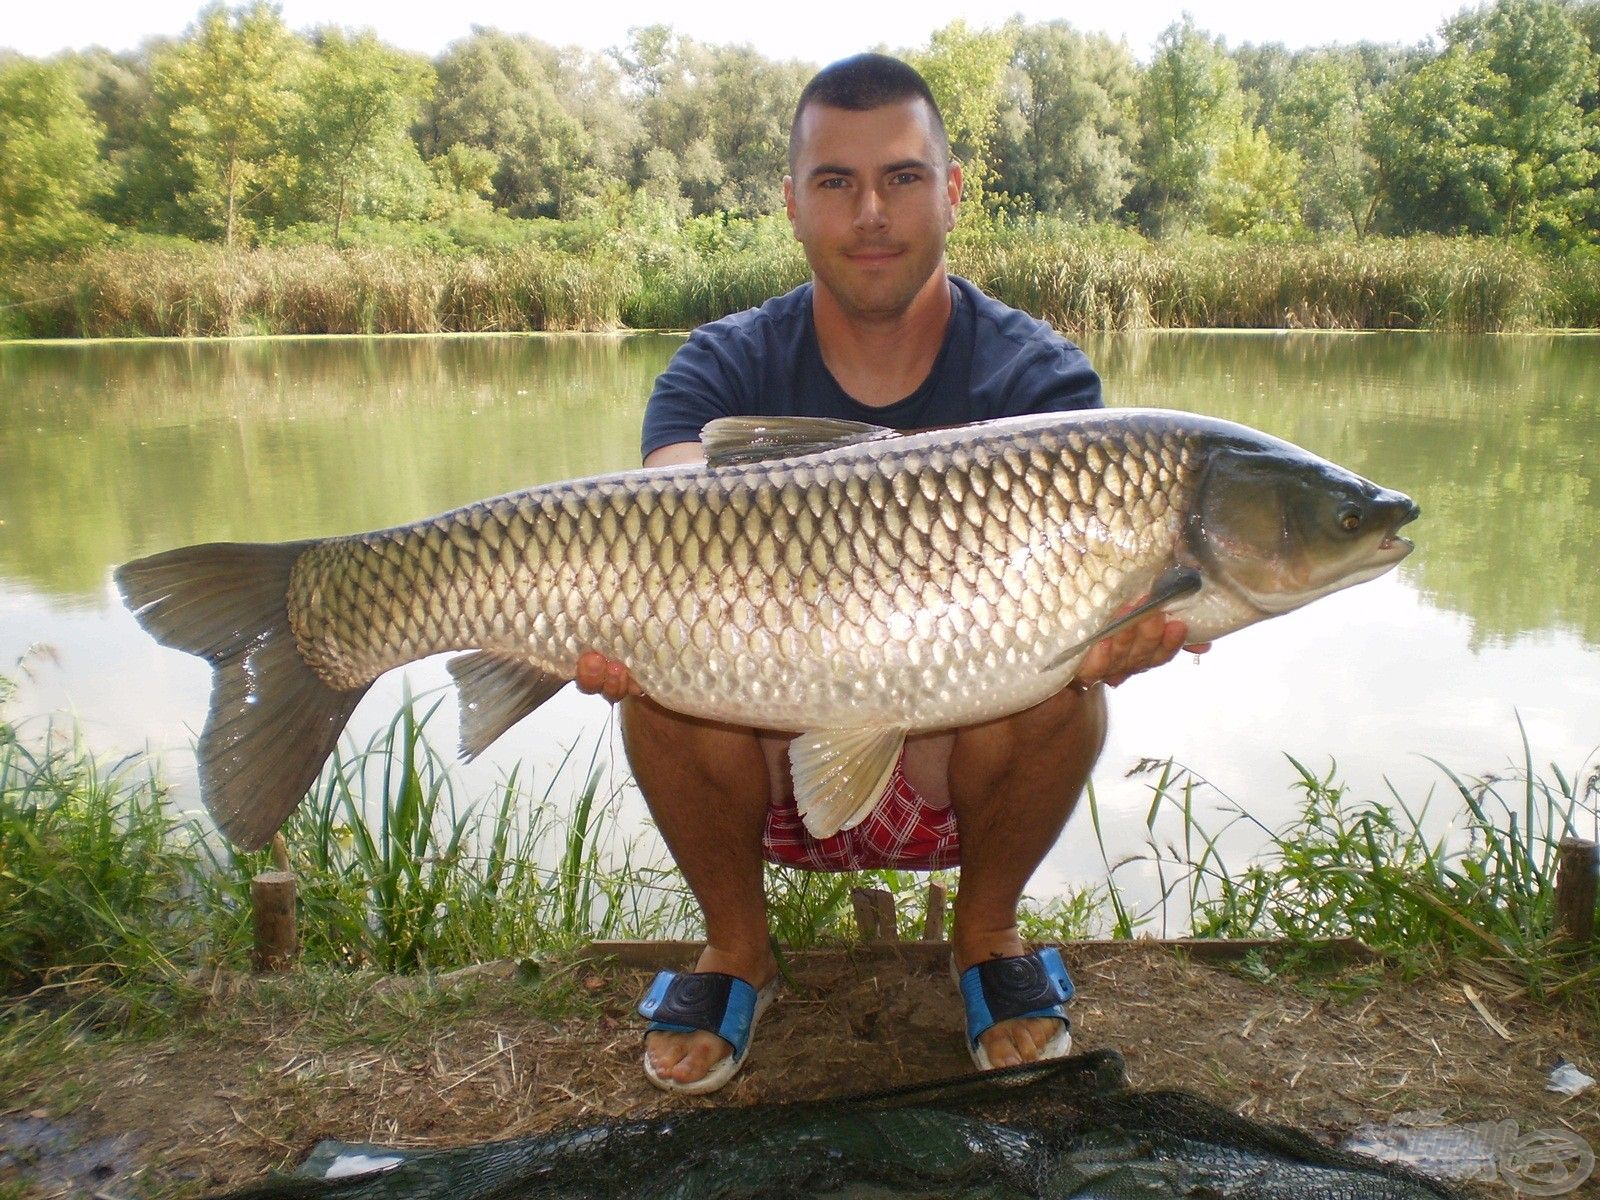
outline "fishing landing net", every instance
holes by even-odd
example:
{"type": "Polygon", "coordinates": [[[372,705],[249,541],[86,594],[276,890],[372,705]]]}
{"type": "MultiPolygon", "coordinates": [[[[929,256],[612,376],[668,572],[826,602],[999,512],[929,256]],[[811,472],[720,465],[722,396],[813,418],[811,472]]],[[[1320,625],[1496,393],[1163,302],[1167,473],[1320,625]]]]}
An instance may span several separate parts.
{"type": "Polygon", "coordinates": [[[1121,1055],[1103,1050],[1060,1060],[843,1098],[741,1107],[702,1107],[640,1119],[612,1119],[521,1139],[445,1150],[414,1151],[323,1141],[299,1171],[234,1194],[232,1200],[503,1200],[540,1197],[666,1200],[809,1197],[908,1198],[1159,1200],[1182,1197],[1241,1200],[1457,1200],[1459,1194],[1402,1168],[1327,1148],[1300,1131],[1244,1119],[1185,1092],[1128,1090],[1121,1055]]]}

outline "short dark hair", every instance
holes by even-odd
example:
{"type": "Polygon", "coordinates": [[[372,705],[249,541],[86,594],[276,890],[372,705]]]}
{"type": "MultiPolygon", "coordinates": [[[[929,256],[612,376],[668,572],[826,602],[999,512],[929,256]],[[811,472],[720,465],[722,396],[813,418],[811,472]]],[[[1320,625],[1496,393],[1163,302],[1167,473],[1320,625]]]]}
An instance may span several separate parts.
{"type": "Polygon", "coordinates": [[[797,160],[799,131],[802,113],[813,104],[859,112],[916,99],[924,100],[931,115],[936,148],[949,160],[950,148],[943,118],[929,85],[919,72],[903,61],[883,54],[861,53],[835,62],[823,68],[804,87],[797,102],[789,138],[788,161],[792,172],[797,160]]]}

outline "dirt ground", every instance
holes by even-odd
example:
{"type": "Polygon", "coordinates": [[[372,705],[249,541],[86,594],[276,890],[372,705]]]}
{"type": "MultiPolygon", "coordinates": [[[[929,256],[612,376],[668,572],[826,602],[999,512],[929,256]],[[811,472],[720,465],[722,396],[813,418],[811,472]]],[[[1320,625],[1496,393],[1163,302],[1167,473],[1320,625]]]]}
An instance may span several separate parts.
{"type": "MultiPolygon", "coordinates": [[[[198,1195],[229,1190],[298,1163],[321,1138],[411,1146],[457,1145],[527,1134],[586,1117],[649,1114],[680,1105],[729,1105],[840,1094],[966,1073],[959,1003],[947,974],[913,970],[901,961],[840,952],[796,963],[796,982],[764,1018],[744,1073],[721,1094],[696,1100],[666,1097],[649,1086],[639,1069],[640,1025],[632,1010],[650,972],[578,963],[555,972],[570,995],[566,1016],[553,1017],[509,964],[429,983],[371,978],[322,990],[243,977],[218,978],[203,1010],[156,1040],[91,1047],[54,1065],[57,1074],[24,1108],[0,1109],[0,1197],[198,1195]]],[[[1600,1086],[1568,1099],[1546,1091],[1547,1073],[1559,1057],[1600,1076],[1600,1030],[1573,1010],[1513,999],[1484,979],[1382,980],[1359,989],[1254,978],[1135,943],[1066,952],[1080,991],[1074,1010],[1076,1049],[1115,1048],[1125,1056],[1134,1088],[1184,1088],[1248,1117],[1296,1125],[1328,1140],[1403,1113],[1430,1113],[1437,1123],[1513,1121],[1521,1131],[1568,1130],[1600,1151],[1600,1086]]],[[[1496,1182],[1473,1194],[1510,1197],[1513,1189],[1496,1182]]],[[[1593,1179],[1571,1194],[1600,1196],[1593,1179]]]]}

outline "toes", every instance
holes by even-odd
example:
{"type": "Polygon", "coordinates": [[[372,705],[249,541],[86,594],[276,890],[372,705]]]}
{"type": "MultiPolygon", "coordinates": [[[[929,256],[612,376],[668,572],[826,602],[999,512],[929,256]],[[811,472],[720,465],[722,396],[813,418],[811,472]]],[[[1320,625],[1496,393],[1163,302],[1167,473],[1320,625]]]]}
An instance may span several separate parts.
{"type": "Polygon", "coordinates": [[[687,1034],[659,1031],[648,1035],[646,1042],[646,1053],[655,1072],[662,1077],[684,1084],[693,1083],[701,1080],[727,1051],[726,1045],[721,1039],[706,1033],[687,1034]]]}
{"type": "Polygon", "coordinates": [[[687,1050],[687,1035],[664,1032],[655,1032],[647,1035],[645,1042],[646,1053],[654,1070],[659,1074],[665,1075],[672,1071],[683,1059],[687,1050]]]}
{"type": "Polygon", "coordinates": [[[980,1039],[992,1067],[1012,1066],[1038,1060],[1054,1035],[1058,1022],[1048,1019],[1018,1019],[1001,1022],[984,1033],[980,1039]]]}
{"type": "Polygon", "coordinates": [[[674,1078],[681,1083],[692,1083],[704,1078],[726,1051],[726,1047],[720,1040],[706,1035],[697,1038],[674,1072],[674,1078]]]}

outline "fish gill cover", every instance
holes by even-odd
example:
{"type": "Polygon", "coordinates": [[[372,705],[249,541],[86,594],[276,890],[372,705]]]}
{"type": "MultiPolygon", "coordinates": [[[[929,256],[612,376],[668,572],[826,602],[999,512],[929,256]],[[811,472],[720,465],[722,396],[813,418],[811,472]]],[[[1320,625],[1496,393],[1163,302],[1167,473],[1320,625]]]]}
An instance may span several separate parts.
{"type": "Polygon", "coordinates": [[[1247,1120],[1185,1092],[1128,1090],[1121,1055],[1102,1050],[1060,1060],[842,1098],[737,1107],[699,1107],[637,1119],[612,1119],[506,1142],[420,1152],[323,1141],[299,1171],[234,1194],[228,1200],[476,1200],[543,1197],[666,1200],[807,1197],[955,1197],[996,1200],[1042,1197],[1085,1200],[1168,1200],[1187,1196],[1223,1200],[1453,1200],[1458,1194],[1405,1169],[1328,1148],[1300,1131],[1247,1120]]]}

